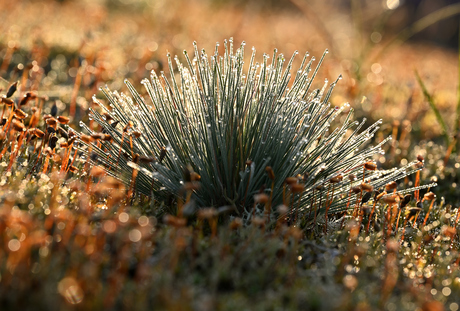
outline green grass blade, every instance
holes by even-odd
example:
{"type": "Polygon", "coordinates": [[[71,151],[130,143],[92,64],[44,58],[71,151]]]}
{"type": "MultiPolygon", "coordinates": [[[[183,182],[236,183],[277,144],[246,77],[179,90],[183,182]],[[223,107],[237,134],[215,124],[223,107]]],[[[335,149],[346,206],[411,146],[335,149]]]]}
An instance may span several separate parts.
{"type": "Polygon", "coordinates": [[[437,120],[441,126],[443,132],[442,134],[448,147],[450,144],[450,140],[447,126],[433,99],[422,80],[417,71],[415,71],[416,78],[421,88],[423,93],[431,108],[435,114],[437,120]]]}

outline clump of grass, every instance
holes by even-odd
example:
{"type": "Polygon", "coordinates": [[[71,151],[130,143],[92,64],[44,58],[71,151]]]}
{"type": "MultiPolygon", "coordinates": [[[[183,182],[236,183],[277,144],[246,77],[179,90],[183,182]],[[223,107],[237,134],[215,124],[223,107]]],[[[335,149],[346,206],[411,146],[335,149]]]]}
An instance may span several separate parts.
{"type": "Polygon", "coordinates": [[[235,52],[232,39],[224,42],[224,55],[220,57],[218,43],[211,57],[194,43],[194,59],[184,51],[186,66],[174,57],[177,69],[168,53],[170,79],[162,71],[159,76],[152,70],[151,80],[142,80],[151,104],[139,94],[129,81],[125,81],[132,97],[107,88],[101,89],[109,101],[109,107],[94,98],[101,111],[90,109],[90,117],[100,125],[101,134],[80,123],[87,134],[78,134],[89,163],[104,167],[107,173],[123,181],[130,189],[129,195],[136,193],[151,196],[159,202],[174,194],[181,210],[183,200],[199,207],[214,207],[229,206],[246,219],[253,219],[258,215],[269,218],[276,212],[271,207],[282,203],[288,207],[290,223],[322,214],[338,214],[355,207],[349,202],[356,202],[356,210],[361,205],[364,192],[371,192],[420,169],[416,160],[398,169],[379,171],[371,161],[373,157],[384,151],[380,148],[391,136],[374,146],[366,146],[379,127],[381,120],[364,129],[365,120],[360,123],[352,120],[353,111],[347,103],[341,107],[331,107],[328,101],[335,86],[342,77],[329,84],[327,79],[321,89],[313,89],[312,84],[327,51],[323,55],[316,66],[312,65],[316,59],[306,54],[295,74],[291,73],[296,51],[289,61],[275,50],[271,58],[265,53],[261,63],[256,62],[256,52],[253,47],[249,63],[245,66],[245,42],[235,52]],[[269,196],[269,202],[261,200],[260,193],[269,196]],[[357,178],[342,178],[351,174],[357,178]],[[337,121],[343,113],[344,119],[337,121]],[[357,187],[359,191],[348,191],[357,187]]]}

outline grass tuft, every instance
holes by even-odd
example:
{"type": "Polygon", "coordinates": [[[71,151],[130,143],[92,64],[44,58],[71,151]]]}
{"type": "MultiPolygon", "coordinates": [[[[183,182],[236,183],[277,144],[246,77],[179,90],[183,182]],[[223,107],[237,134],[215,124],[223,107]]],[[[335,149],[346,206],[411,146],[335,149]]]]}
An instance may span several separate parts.
{"type": "MultiPolygon", "coordinates": [[[[86,134],[78,134],[89,162],[104,167],[108,174],[121,180],[131,189],[129,196],[138,193],[150,196],[160,203],[173,196],[177,202],[179,213],[184,199],[200,207],[213,207],[230,206],[247,221],[256,217],[276,218],[275,209],[268,208],[282,203],[289,208],[290,222],[313,218],[312,214],[343,214],[353,201],[359,209],[364,191],[371,192],[421,169],[418,161],[411,162],[401,168],[382,171],[369,161],[383,152],[382,146],[390,137],[373,146],[367,144],[379,128],[381,120],[365,128],[365,119],[360,123],[352,120],[353,112],[347,103],[340,107],[331,107],[329,100],[333,90],[341,77],[330,83],[326,80],[321,89],[312,89],[313,81],[328,51],[323,54],[316,66],[314,57],[305,54],[299,68],[292,74],[292,68],[297,52],[288,60],[275,50],[271,58],[265,53],[260,63],[256,62],[256,52],[253,47],[249,63],[245,65],[245,42],[235,50],[233,40],[224,41],[224,55],[219,55],[219,43],[210,57],[194,43],[194,56],[192,60],[184,50],[185,65],[176,57],[172,60],[168,53],[169,72],[173,73],[169,79],[163,72],[159,75],[152,71],[151,79],[141,81],[150,99],[143,98],[129,81],[125,82],[132,96],[105,88],[101,90],[108,99],[109,107],[94,97],[101,110],[90,109],[90,116],[111,139],[106,141],[99,139],[89,140],[86,134]],[[267,195],[271,202],[258,202],[261,194],[267,195]],[[355,181],[340,176],[355,174],[355,181]],[[356,193],[348,190],[353,187],[362,187],[356,193]],[[140,157],[153,159],[139,162],[140,157]]],[[[85,132],[93,137],[100,137],[89,127],[81,123],[85,132]]]]}

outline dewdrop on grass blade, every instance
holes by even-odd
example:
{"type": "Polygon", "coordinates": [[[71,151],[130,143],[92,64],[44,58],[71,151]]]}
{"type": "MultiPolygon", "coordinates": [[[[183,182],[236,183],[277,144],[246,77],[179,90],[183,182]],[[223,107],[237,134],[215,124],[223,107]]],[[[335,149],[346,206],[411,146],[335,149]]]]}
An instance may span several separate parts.
{"type": "Polygon", "coordinates": [[[234,41],[224,40],[222,56],[217,46],[210,57],[193,42],[194,58],[184,51],[185,63],[181,63],[178,57],[167,56],[170,76],[152,71],[150,79],[141,80],[149,99],[144,99],[129,81],[124,80],[131,96],[104,88],[100,89],[108,101],[107,106],[93,98],[99,109],[90,109],[90,118],[102,128],[100,136],[82,123],[83,134],[78,135],[83,144],[77,148],[87,155],[89,163],[103,167],[108,175],[116,177],[127,186],[134,186],[136,192],[152,197],[160,203],[172,196],[178,197],[183,184],[183,169],[189,166],[199,175],[202,186],[193,191],[192,197],[198,208],[231,205],[247,224],[254,212],[259,218],[259,209],[253,208],[259,199],[268,197],[263,213],[266,222],[280,214],[272,206],[284,205],[295,209],[295,215],[285,215],[293,220],[304,219],[310,221],[318,219],[318,215],[345,213],[350,202],[360,201],[363,192],[371,192],[418,170],[411,167],[412,163],[397,169],[379,170],[371,158],[383,152],[382,147],[391,137],[372,147],[369,143],[381,124],[380,120],[366,128],[363,122],[352,121],[353,111],[348,105],[331,107],[329,100],[340,76],[331,83],[327,80],[319,89],[313,89],[313,82],[328,51],[317,62],[306,53],[297,71],[292,68],[297,52],[287,59],[275,49],[272,55],[264,54],[260,62],[256,61],[256,52],[253,48],[248,62],[245,57],[245,43],[234,49],[234,41]],[[94,159],[88,157],[92,153],[98,156],[94,159]],[[153,161],[139,161],[143,157],[153,161]],[[297,74],[291,77],[292,69],[297,74]]]}

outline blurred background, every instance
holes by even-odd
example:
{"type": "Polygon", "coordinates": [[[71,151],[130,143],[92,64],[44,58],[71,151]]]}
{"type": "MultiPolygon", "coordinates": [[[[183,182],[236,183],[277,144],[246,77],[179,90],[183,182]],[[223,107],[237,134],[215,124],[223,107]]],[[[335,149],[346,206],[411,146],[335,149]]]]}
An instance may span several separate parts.
{"type": "Polygon", "coordinates": [[[11,82],[23,79],[23,89],[32,89],[48,97],[61,111],[68,111],[75,120],[84,117],[86,109],[91,105],[91,96],[98,93],[98,87],[108,84],[111,88],[124,90],[123,79],[128,78],[138,85],[142,78],[148,77],[151,70],[169,72],[165,64],[167,51],[183,60],[182,50],[192,51],[192,42],[197,41],[199,47],[211,51],[216,43],[233,36],[236,46],[244,40],[248,48],[255,47],[259,56],[265,53],[271,54],[275,47],[289,58],[296,49],[302,54],[307,51],[318,59],[327,48],[329,52],[316,85],[321,87],[323,78],[334,80],[340,73],[344,76],[332,98],[332,103],[338,106],[348,101],[357,111],[358,116],[367,116],[370,121],[384,118],[387,134],[393,131],[394,124],[407,127],[416,139],[440,139],[441,129],[415,77],[415,69],[432,95],[450,131],[454,129],[458,79],[458,45],[460,2],[452,0],[382,0],[332,0],[152,0],[10,1],[0,0],[0,75],[3,79],[0,84],[4,90],[11,82]]]}

